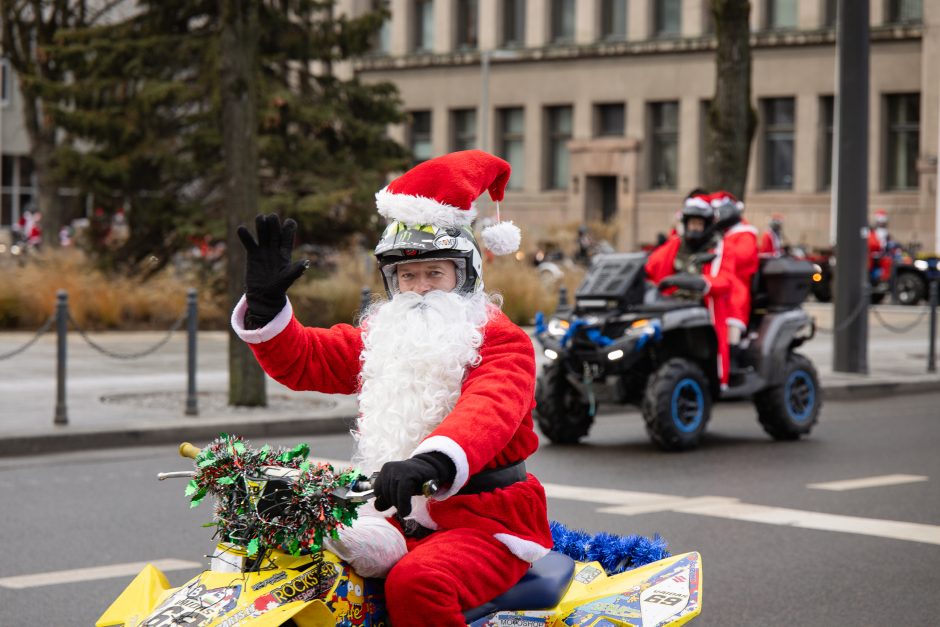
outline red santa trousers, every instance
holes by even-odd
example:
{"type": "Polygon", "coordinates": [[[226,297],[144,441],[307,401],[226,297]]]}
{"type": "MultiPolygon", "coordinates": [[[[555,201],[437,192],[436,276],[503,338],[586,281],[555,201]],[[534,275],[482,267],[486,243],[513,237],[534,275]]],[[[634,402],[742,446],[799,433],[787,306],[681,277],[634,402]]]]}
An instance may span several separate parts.
{"type": "Polygon", "coordinates": [[[385,596],[392,627],[466,627],[462,612],[488,602],[506,591],[521,579],[531,564],[514,556],[504,544],[485,531],[467,528],[435,532],[423,539],[406,539],[409,551],[390,571],[385,584],[385,596]]]}

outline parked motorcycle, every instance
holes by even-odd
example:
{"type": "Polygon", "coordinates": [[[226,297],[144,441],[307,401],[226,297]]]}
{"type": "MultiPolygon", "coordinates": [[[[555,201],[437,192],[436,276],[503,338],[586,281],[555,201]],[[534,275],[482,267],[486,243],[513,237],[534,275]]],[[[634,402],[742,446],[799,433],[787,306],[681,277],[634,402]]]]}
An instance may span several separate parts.
{"type": "MultiPolygon", "coordinates": [[[[162,473],[157,478],[189,478],[186,492],[197,505],[207,494],[217,498],[214,525],[220,540],[207,569],[179,587],[171,587],[164,574],[148,564],[96,622],[97,627],[169,627],[173,625],[272,627],[387,626],[382,580],[364,578],[322,546],[323,539],[354,519],[357,506],[374,497],[370,482],[353,470],[336,471],[332,466],[308,460],[305,445],[286,451],[250,449],[238,436],[223,436],[201,451],[187,442],[180,446],[181,455],[194,459],[197,470],[162,473]]],[[[638,542],[631,536],[598,547],[599,559],[579,562],[556,550],[536,562],[515,588],[484,605],[464,613],[470,627],[513,625],[601,626],[606,625],[683,625],[701,612],[701,557],[694,551],[644,564],[643,555],[657,555],[654,544],[638,542]],[[610,548],[618,542],[633,547],[620,553],[610,548]]],[[[570,532],[553,523],[556,545],[592,556],[593,541],[583,532],[570,532]]],[[[608,534],[598,534],[597,542],[619,538],[608,534]]],[[[424,489],[431,494],[437,487],[430,483],[424,489]]]]}

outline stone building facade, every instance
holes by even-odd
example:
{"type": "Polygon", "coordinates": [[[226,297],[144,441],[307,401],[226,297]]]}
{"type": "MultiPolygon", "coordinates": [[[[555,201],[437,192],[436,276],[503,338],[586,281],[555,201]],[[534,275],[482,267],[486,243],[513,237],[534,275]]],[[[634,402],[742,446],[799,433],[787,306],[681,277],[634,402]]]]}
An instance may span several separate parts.
{"type": "MultiPolygon", "coordinates": [[[[630,251],[667,230],[686,193],[702,181],[704,107],[714,91],[714,34],[705,0],[393,0],[387,3],[391,13],[372,56],[357,61],[353,69],[364,81],[387,80],[397,85],[410,120],[391,132],[421,159],[462,148],[484,148],[508,159],[515,169],[503,211],[528,228],[606,220],[617,233],[617,248],[630,251]]],[[[753,143],[746,192],[747,218],[762,228],[772,213],[784,214],[787,241],[812,247],[828,245],[831,235],[831,168],[836,68],[835,0],[751,0],[753,102],[760,119],[753,143]]],[[[939,251],[936,199],[940,49],[940,0],[871,0],[869,210],[887,209],[895,239],[939,251]]],[[[345,0],[344,9],[353,13],[372,6],[375,0],[345,0]]]]}

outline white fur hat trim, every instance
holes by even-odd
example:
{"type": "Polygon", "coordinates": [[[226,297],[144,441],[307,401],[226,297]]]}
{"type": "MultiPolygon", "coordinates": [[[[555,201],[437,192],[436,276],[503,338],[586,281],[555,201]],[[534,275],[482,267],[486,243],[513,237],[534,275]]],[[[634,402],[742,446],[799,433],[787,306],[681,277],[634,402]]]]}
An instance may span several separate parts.
{"type": "Polygon", "coordinates": [[[466,210],[424,196],[392,193],[386,187],[375,194],[377,208],[380,214],[388,219],[402,222],[410,226],[421,225],[432,225],[445,228],[450,227],[469,226],[477,214],[476,205],[471,205],[470,209],[466,210]]]}

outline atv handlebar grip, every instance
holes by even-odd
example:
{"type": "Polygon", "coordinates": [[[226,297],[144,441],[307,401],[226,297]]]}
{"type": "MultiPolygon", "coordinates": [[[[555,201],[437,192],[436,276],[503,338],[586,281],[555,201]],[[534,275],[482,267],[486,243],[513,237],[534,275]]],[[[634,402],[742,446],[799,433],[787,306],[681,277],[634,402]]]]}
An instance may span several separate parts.
{"type": "Polygon", "coordinates": [[[188,442],[182,442],[179,447],[179,452],[182,457],[190,458],[194,460],[197,456],[202,450],[188,442]]]}

